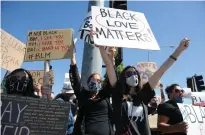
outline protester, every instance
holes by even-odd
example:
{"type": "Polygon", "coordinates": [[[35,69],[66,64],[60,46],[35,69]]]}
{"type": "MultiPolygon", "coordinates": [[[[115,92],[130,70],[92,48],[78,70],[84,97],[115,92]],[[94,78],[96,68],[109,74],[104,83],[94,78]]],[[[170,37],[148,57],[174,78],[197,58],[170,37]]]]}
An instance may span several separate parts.
{"type": "MultiPolygon", "coordinates": [[[[149,127],[148,116],[147,106],[150,101],[154,96],[155,94],[153,90],[162,76],[172,64],[176,61],[178,57],[188,46],[189,41],[187,38],[181,41],[179,46],[175,51],[164,63],[151,77],[147,83],[142,86],[141,85],[141,80],[139,72],[137,71],[135,67],[131,66],[127,66],[122,72],[117,83],[116,88],[113,92],[112,96],[114,113],[115,118],[116,134],[117,135],[151,135],[151,132],[149,127]]],[[[112,78],[109,79],[112,80],[112,78]]]]}
{"type": "Polygon", "coordinates": [[[187,123],[183,122],[183,118],[180,110],[177,104],[178,103],[183,103],[183,96],[184,90],[177,84],[173,84],[169,86],[165,90],[168,96],[169,100],[163,104],[160,104],[158,107],[158,129],[164,133],[164,135],[186,135],[188,127],[187,123]]]}
{"type": "Polygon", "coordinates": [[[115,85],[116,80],[116,76],[114,79],[115,72],[113,66],[113,65],[105,50],[103,46],[100,46],[99,49],[107,70],[108,80],[109,85],[104,86],[103,88],[102,83],[103,82],[101,76],[97,73],[95,73],[91,74],[87,81],[88,89],[81,87],[79,74],[75,58],[75,54],[73,54],[73,56],[71,60],[70,71],[70,77],[71,83],[80,105],[79,106],[79,110],[75,126],[76,131],[74,134],[78,135],[82,134],[97,135],[110,135],[114,134],[112,126],[110,121],[112,113],[112,108],[109,101],[111,92],[110,87],[115,85]],[[80,133],[77,131],[81,130],[81,131],[85,133],[80,133]],[[112,79],[109,78],[112,76],[112,79]],[[83,128],[80,127],[83,125],[83,128]]]}
{"type": "Polygon", "coordinates": [[[155,95],[151,100],[148,105],[148,114],[149,114],[153,115],[157,113],[157,109],[158,105],[164,103],[165,101],[165,97],[163,89],[163,85],[161,83],[159,87],[160,88],[160,92],[161,96],[155,95]]]}
{"type": "Polygon", "coordinates": [[[71,87],[63,87],[62,92],[63,93],[58,94],[54,99],[54,100],[61,99],[66,102],[69,102],[69,108],[70,110],[69,109],[68,124],[66,134],[69,135],[71,135],[73,133],[74,125],[75,120],[77,115],[77,100],[73,90],[71,87]]]}
{"type": "Polygon", "coordinates": [[[35,85],[34,83],[34,89],[35,93],[34,91],[35,95],[36,95],[40,97],[42,97],[42,87],[43,87],[40,83],[36,83],[35,85]]]}
{"type": "Polygon", "coordinates": [[[4,80],[5,80],[5,86],[3,87],[5,90],[7,95],[8,94],[12,94],[24,96],[35,97],[39,97],[35,95],[34,90],[33,79],[31,75],[27,70],[23,69],[17,69],[13,71],[7,76],[6,76],[4,80]]]}

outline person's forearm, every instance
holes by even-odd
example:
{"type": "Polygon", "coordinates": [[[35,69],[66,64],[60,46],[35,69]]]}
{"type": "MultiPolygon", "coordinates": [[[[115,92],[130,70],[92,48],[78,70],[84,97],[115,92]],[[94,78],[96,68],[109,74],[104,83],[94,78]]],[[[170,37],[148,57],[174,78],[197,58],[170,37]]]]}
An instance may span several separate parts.
{"type": "MultiPolygon", "coordinates": [[[[169,57],[162,65],[153,75],[149,80],[149,83],[152,89],[154,89],[158,83],[158,82],[162,76],[172,65],[175,61],[173,58],[169,57]]],[[[170,56],[172,56],[177,59],[180,54],[178,50],[177,50],[170,56]]]]}
{"type": "Polygon", "coordinates": [[[71,59],[71,65],[75,65],[76,63],[75,54],[71,59]]]}
{"type": "Polygon", "coordinates": [[[114,87],[117,81],[117,79],[115,71],[113,64],[107,54],[103,46],[101,46],[99,47],[101,55],[101,56],[106,66],[108,78],[111,86],[114,87]]]}
{"type": "Polygon", "coordinates": [[[179,132],[175,129],[177,129],[175,125],[171,125],[164,123],[160,123],[158,126],[158,128],[161,132],[166,133],[174,133],[179,132]]]}
{"type": "Polygon", "coordinates": [[[161,103],[164,103],[165,101],[165,95],[163,89],[160,89],[161,95],[161,103]]]}

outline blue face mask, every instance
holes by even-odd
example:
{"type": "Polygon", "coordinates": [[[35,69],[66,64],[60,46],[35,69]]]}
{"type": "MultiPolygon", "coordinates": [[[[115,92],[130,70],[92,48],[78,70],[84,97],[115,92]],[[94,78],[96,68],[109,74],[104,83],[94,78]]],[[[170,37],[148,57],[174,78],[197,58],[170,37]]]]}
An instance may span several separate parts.
{"type": "Polygon", "coordinates": [[[100,82],[99,82],[95,79],[91,79],[88,84],[88,87],[90,91],[95,92],[96,92],[96,93],[102,89],[102,86],[100,82]]]}
{"type": "Polygon", "coordinates": [[[182,97],[177,97],[176,99],[175,97],[175,102],[178,103],[183,103],[184,101],[182,97]]]}

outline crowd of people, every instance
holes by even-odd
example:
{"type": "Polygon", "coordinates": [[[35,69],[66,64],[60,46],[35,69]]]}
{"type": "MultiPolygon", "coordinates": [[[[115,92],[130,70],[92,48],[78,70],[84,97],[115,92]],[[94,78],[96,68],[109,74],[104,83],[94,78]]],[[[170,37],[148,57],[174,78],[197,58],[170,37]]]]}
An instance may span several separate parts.
{"type": "MultiPolygon", "coordinates": [[[[60,99],[65,102],[69,102],[71,107],[68,119],[67,135],[153,135],[157,134],[170,135],[186,135],[188,127],[187,123],[184,122],[177,103],[183,103],[183,90],[179,84],[170,84],[165,90],[169,100],[165,102],[165,95],[163,91],[163,85],[160,83],[160,88],[161,96],[157,96],[154,90],[163,75],[174,63],[178,58],[189,46],[189,39],[185,38],[180,43],[178,47],[174,52],[160,67],[151,77],[147,83],[143,84],[138,71],[134,66],[126,66],[118,77],[117,74],[117,69],[115,66],[114,57],[117,50],[112,46],[108,55],[103,46],[95,46],[99,48],[101,56],[106,66],[106,70],[108,78],[105,86],[103,83],[102,76],[98,73],[94,73],[90,75],[87,81],[88,89],[81,85],[81,79],[78,70],[78,68],[74,52],[71,59],[71,63],[69,71],[72,89],[63,89],[61,94],[57,94],[54,98],[54,94],[52,93],[50,100],[58,100],[60,99]],[[150,129],[148,115],[153,115],[158,113],[158,123],[157,121],[158,128],[157,132],[150,129]]],[[[42,88],[41,84],[33,85],[33,80],[31,75],[27,70],[21,69],[17,69],[12,72],[7,76],[6,76],[2,85],[2,88],[5,94],[12,94],[24,96],[28,96],[36,98],[40,98],[42,95],[42,88]]]]}

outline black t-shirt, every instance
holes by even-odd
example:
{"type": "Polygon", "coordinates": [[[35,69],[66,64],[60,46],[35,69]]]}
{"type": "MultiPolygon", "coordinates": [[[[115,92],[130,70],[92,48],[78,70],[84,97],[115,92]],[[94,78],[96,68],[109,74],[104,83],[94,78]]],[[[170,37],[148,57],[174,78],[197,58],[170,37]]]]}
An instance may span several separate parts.
{"type": "Polygon", "coordinates": [[[111,130],[110,131],[109,116],[108,117],[109,110],[108,101],[110,97],[111,92],[108,86],[99,91],[98,96],[98,100],[94,101],[90,100],[91,97],[90,92],[83,89],[80,84],[80,79],[78,74],[78,70],[76,65],[74,65],[70,67],[70,73],[71,83],[78,101],[81,107],[83,107],[83,112],[81,112],[84,117],[85,130],[85,134],[92,135],[109,135],[111,130]]]}
{"type": "MultiPolygon", "coordinates": [[[[158,115],[162,115],[168,117],[169,119],[167,124],[173,125],[178,123],[183,122],[183,117],[179,108],[176,102],[174,101],[168,100],[170,101],[168,101],[163,104],[161,104],[159,105],[157,110],[158,114],[158,115]]],[[[186,133],[165,133],[167,134],[163,134],[166,135],[186,135],[186,133]]]]}
{"type": "Polygon", "coordinates": [[[85,127],[85,133],[91,135],[109,135],[110,130],[109,127],[108,110],[108,105],[107,101],[106,101],[109,96],[109,92],[106,89],[102,89],[99,93],[99,99],[95,101],[90,100],[90,94],[86,90],[82,91],[81,92],[77,97],[79,101],[80,102],[84,104],[82,104],[83,108],[83,111],[85,127]]]}
{"type": "Polygon", "coordinates": [[[148,82],[143,87],[141,91],[139,93],[140,100],[141,102],[139,106],[134,106],[132,102],[127,102],[129,101],[122,100],[122,96],[119,91],[120,90],[115,89],[112,95],[114,113],[116,130],[116,135],[118,135],[122,134],[127,131],[128,127],[127,129],[128,125],[132,133],[132,135],[151,135],[150,128],[149,129],[148,111],[147,106],[150,101],[154,96],[155,94],[154,90],[152,90],[148,82]],[[129,122],[130,120],[134,121],[133,123],[137,131],[137,134],[136,131],[132,127],[129,122]]]}

